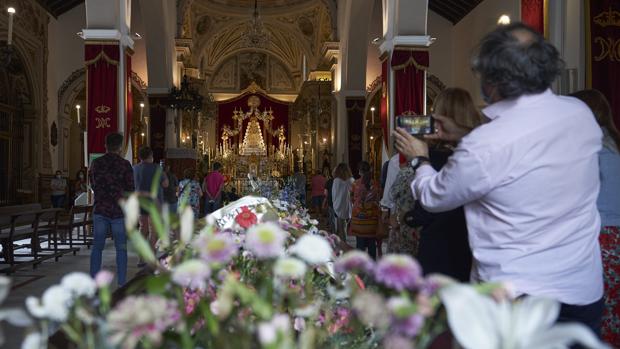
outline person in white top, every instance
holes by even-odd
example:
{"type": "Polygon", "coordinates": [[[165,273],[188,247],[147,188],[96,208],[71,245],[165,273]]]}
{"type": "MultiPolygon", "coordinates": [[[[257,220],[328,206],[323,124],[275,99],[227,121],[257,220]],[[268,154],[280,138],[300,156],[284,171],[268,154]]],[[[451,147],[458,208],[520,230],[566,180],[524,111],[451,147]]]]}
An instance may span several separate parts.
{"type": "Polygon", "coordinates": [[[491,121],[471,131],[457,125],[447,118],[436,114],[437,133],[426,137],[460,142],[445,166],[437,173],[428,163],[428,145],[399,129],[394,132],[397,147],[417,171],[411,186],[413,194],[427,211],[442,212],[464,205],[475,268],[471,276],[477,281],[508,282],[516,295],[530,295],[551,298],[562,303],[559,321],[581,322],[600,334],[603,287],[601,256],[598,239],[600,220],[596,205],[599,190],[598,153],[601,148],[602,133],[588,107],[576,98],[557,96],[549,88],[563,66],[558,51],[539,34],[521,23],[501,26],[483,39],[472,69],[481,77],[482,92],[490,106],[482,111],[491,121]]]}
{"type": "Polygon", "coordinates": [[[352,185],[354,181],[350,167],[345,163],[341,163],[334,169],[333,176],[334,178],[332,190],[332,196],[334,212],[336,216],[336,224],[337,234],[343,242],[346,242],[346,234],[348,221],[351,219],[352,209],[351,195],[352,185]]]}

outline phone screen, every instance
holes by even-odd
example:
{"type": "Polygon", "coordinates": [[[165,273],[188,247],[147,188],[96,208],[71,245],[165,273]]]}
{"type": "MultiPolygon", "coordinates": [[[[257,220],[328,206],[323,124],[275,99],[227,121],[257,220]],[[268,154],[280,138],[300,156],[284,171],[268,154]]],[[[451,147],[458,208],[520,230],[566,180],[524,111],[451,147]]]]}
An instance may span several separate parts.
{"type": "Polygon", "coordinates": [[[405,129],[409,134],[414,135],[425,135],[434,133],[434,121],[431,115],[401,115],[396,118],[397,123],[397,127],[405,129]]]}

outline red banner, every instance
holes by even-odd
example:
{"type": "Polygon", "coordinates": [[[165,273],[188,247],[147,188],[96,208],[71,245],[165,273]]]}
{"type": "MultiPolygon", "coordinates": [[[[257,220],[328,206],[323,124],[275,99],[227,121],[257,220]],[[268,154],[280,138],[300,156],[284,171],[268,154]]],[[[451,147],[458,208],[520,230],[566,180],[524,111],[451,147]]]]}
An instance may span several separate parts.
{"type": "Polygon", "coordinates": [[[531,27],[537,31],[541,34],[545,35],[545,12],[544,8],[545,4],[545,0],[521,0],[521,19],[523,23],[531,27]]]}
{"type": "Polygon", "coordinates": [[[620,129],[620,3],[616,0],[600,0],[594,1],[586,0],[586,32],[587,86],[601,91],[607,98],[611,106],[616,126],[620,129]]]}
{"type": "Polygon", "coordinates": [[[383,141],[387,149],[391,148],[387,141],[389,140],[388,133],[389,128],[388,121],[388,63],[387,58],[382,62],[382,81],[380,105],[380,119],[383,132],[383,141]]]}
{"type": "Polygon", "coordinates": [[[356,178],[358,175],[358,167],[363,158],[362,146],[363,136],[364,115],[365,99],[364,97],[348,97],[346,100],[346,104],[348,123],[348,152],[349,164],[353,174],[356,178]]]}
{"type": "Polygon", "coordinates": [[[425,71],[429,65],[429,54],[427,50],[423,49],[396,49],[393,53],[391,61],[391,65],[394,72],[395,84],[394,82],[395,104],[395,117],[404,113],[420,114],[424,112],[424,105],[425,71]]]}
{"type": "Polygon", "coordinates": [[[119,48],[118,44],[91,44],[87,43],[85,46],[85,62],[87,73],[87,119],[88,141],[88,154],[105,153],[105,137],[110,133],[118,131],[118,76],[119,48]]]}
{"type": "MultiPolygon", "coordinates": [[[[125,98],[125,102],[126,108],[125,113],[126,117],[125,134],[125,147],[129,146],[128,141],[130,137],[131,133],[133,110],[133,99],[131,79],[132,67],[132,58],[130,53],[126,50],[125,80],[126,91],[125,98]]],[[[138,139],[133,139],[132,141],[133,143],[138,142],[138,139]]],[[[133,155],[136,157],[136,154],[133,155]]]]}

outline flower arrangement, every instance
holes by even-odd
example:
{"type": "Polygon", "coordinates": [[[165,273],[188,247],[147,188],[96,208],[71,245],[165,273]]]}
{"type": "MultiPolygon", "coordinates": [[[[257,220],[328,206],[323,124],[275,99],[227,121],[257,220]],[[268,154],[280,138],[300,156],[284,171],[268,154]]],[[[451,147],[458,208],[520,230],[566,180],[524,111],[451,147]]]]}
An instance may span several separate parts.
{"type": "MultiPolygon", "coordinates": [[[[436,336],[450,328],[459,342],[466,348],[532,348],[561,347],[575,339],[594,348],[605,347],[582,326],[560,327],[551,325],[557,316],[557,303],[545,301],[524,301],[515,305],[505,299],[493,300],[500,293],[501,285],[463,285],[438,275],[424,277],[418,264],[411,256],[390,254],[375,262],[366,254],[355,250],[344,253],[337,248],[338,239],[316,228],[317,222],[283,194],[270,202],[259,198],[244,198],[204,221],[195,222],[190,207],[181,207],[178,220],[159,213],[151,202],[138,200],[132,196],[124,202],[129,237],[137,251],[153,272],[132,295],[115,304],[111,303],[111,274],[104,270],[94,278],[80,273],[68,274],[60,283],[47,290],[40,299],[30,297],[26,303],[28,311],[38,322],[23,324],[32,328],[23,348],[44,348],[50,325],[58,326],[78,348],[273,348],[427,348],[436,336]],[[160,240],[160,252],[152,251],[140,233],[134,230],[140,203],[150,212],[160,240]],[[529,314],[541,317],[541,308],[554,310],[550,314],[534,321],[538,326],[525,326],[529,314]],[[533,336],[523,341],[514,336],[526,330],[533,336]],[[500,319],[515,326],[515,331],[495,321],[500,319]],[[180,230],[178,241],[171,239],[171,231],[180,230]],[[541,335],[545,333],[563,334],[562,338],[541,335]]],[[[0,302],[4,292],[0,278],[0,302]]]]}

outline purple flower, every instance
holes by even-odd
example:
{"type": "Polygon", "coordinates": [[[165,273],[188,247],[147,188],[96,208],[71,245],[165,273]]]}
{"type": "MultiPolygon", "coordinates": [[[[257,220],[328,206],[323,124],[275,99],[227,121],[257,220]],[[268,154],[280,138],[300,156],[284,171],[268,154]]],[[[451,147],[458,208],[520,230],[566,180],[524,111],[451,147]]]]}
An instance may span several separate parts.
{"type": "Polygon", "coordinates": [[[356,272],[362,272],[371,273],[374,268],[374,263],[367,253],[357,250],[351,250],[340,257],[335,263],[334,268],[337,273],[356,272]]]}
{"type": "Polygon", "coordinates": [[[412,338],[418,334],[424,323],[424,317],[419,314],[415,314],[402,319],[396,319],[393,324],[392,327],[393,330],[402,335],[412,338]]]}
{"type": "Polygon", "coordinates": [[[391,336],[386,337],[383,342],[383,348],[386,349],[413,349],[414,347],[413,343],[408,339],[401,336],[393,335],[389,335],[391,336]]]}
{"type": "Polygon", "coordinates": [[[378,263],[375,269],[375,277],[376,281],[384,285],[397,291],[402,291],[407,289],[412,290],[416,288],[422,279],[421,268],[417,262],[411,257],[407,255],[397,254],[390,254],[383,257],[378,263]]]}
{"type": "Polygon", "coordinates": [[[248,229],[245,244],[245,248],[258,258],[261,259],[266,259],[281,256],[284,252],[284,244],[287,237],[287,233],[274,223],[268,222],[256,225],[255,225],[248,229]]]}
{"type": "Polygon", "coordinates": [[[207,284],[206,282],[210,275],[211,271],[208,265],[204,261],[193,259],[184,262],[175,268],[172,273],[172,281],[177,284],[183,287],[186,287],[193,290],[204,290],[207,284]]]}
{"type": "Polygon", "coordinates": [[[194,246],[200,254],[202,259],[210,263],[226,264],[237,254],[238,248],[232,236],[227,233],[221,233],[217,234],[202,234],[194,241],[194,246]]]}

